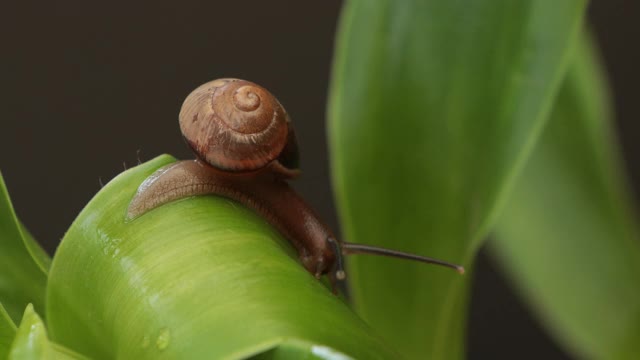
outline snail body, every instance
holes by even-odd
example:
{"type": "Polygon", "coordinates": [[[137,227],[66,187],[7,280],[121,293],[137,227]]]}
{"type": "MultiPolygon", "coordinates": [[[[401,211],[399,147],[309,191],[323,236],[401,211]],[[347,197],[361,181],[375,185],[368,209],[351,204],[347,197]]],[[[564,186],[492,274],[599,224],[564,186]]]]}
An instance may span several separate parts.
{"type": "Polygon", "coordinates": [[[258,213],[288,239],[295,248],[304,267],[317,277],[328,272],[330,266],[334,261],[334,255],[327,243],[327,238],[334,238],[328,227],[322,223],[314,212],[284,180],[270,171],[260,171],[242,174],[222,171],[212,167],[200,159],[179,161],[159,169],[141,185],[128,210],[128,218],[133,219],[156,207],[177,200],[198,195],[216,194],[240,202],[258,213]]]}
{"type": "Polygon", "coordinates": [[[215,194],[235,200],[254,210],[283,234],[295,248],[304,267],[317,278],[327,273],[333,283],[345,277],[342,262],[342,254],[364,253],[398,257],[452,267],[462,273],[464,269],[460,266],[438,260],[391,250],[337,241],[331,230],[289,185],[287,180],[299,175],[297,144],[289,116],[277,99],[265,89],[251,82],[235,79],[218,79],[200,86],[185,99],[179,117],[180,126],[185,140],[197,156],[196,160],[180,161],[158,170],[141,184],[128,209],[127,218],[134,219],[155,208],[169,202],[197,195],[215,194]]]}

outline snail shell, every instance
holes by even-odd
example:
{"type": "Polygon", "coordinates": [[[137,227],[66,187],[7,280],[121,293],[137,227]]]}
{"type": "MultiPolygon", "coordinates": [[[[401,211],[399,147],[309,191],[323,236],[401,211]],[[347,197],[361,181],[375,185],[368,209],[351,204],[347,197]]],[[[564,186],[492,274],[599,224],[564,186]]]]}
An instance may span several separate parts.
{"type": "Polygon", "coordinates": [[[180,127],[186,141],[198,157],[210,165],[222,170],[232,172],[248,172],[260,170],[273,163],[272,168],[286,177],[292,177],[298,174],[298,156],[296,139],[286,110],[270,92],[258,85],[248,81],[236,79],[219,79],[204,84],[193,91],[184,101],[179,116],[180,127]]]}

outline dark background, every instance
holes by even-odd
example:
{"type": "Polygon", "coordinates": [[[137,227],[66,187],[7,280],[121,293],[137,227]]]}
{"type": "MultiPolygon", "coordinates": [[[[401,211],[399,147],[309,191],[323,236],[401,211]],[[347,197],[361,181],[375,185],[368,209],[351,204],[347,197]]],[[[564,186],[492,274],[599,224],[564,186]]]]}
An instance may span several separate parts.
{"type": "MultiPolygon", "coordinates": [[[[107,182],[126,167],[136,165],[138,156],[143,162],[164,152],[180,158],[193,157],[182,142],[177,123],[177,113],[185,96],[202,82],[221,77],[239,77],[257,82],[276,94],[293,118],[301,148],[303,176],[294,185],[334,228],[338,229],[330,185],[325,133],[325,108],[335,28],[341,1],[271,1],[241,2],[201,1],[177,2],[161,0],[144,4],[133,2],[122,5],[104,2],[69,1],[61,4],[16,2],[4,5],[0,15],[0,70],[1,88],[0,165],[18,214],[37,239],[52,253],[75,216],[99,189],[99,182],[107,182]]],[[[485,254],[481,251],[473,291],[468,351],[471,358],[563,359],[568,357],[540,328],[510,290],[485,254]]],[[[640,145],[636,140],[639,128],[636,87],[640,80],[638,40],[640,29],[635,23],[640,7],[638,1],[610,1],[593,2],[589,12],[613,87],[621,144],[633,185],[640,185],[640,145]]]]}

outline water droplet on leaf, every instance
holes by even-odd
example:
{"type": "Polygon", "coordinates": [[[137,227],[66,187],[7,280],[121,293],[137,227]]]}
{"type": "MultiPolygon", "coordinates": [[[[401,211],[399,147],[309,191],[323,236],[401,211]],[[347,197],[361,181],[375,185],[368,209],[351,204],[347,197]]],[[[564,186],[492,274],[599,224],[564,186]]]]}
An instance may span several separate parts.
{"type": "Polygon", "coordinates": [[[163,328],[157,338],[156,345],[159,350],[163,350],[167,348],[169,346],[171,338],[170,330],[166,328],[163,328]]]}

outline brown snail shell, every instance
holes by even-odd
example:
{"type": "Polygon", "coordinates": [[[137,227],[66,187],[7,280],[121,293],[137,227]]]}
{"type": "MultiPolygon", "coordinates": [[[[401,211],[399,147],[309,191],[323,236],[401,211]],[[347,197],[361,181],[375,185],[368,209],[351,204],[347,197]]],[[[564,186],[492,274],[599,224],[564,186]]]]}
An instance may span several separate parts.
{"type": "Polygon", "coordinates": [[[184,101],[179,116],[180,127],[186,141],[199,158],[219,169],[231,172],[247,172],[260,170],[275,161],[273,168],[287,177],[294,177],[297,173],[298,165],[297,144],[288,114],[278,100],[267,90],[252,82],[236,79],[219,79],[204,84],[193,91],[184,101]]]}

